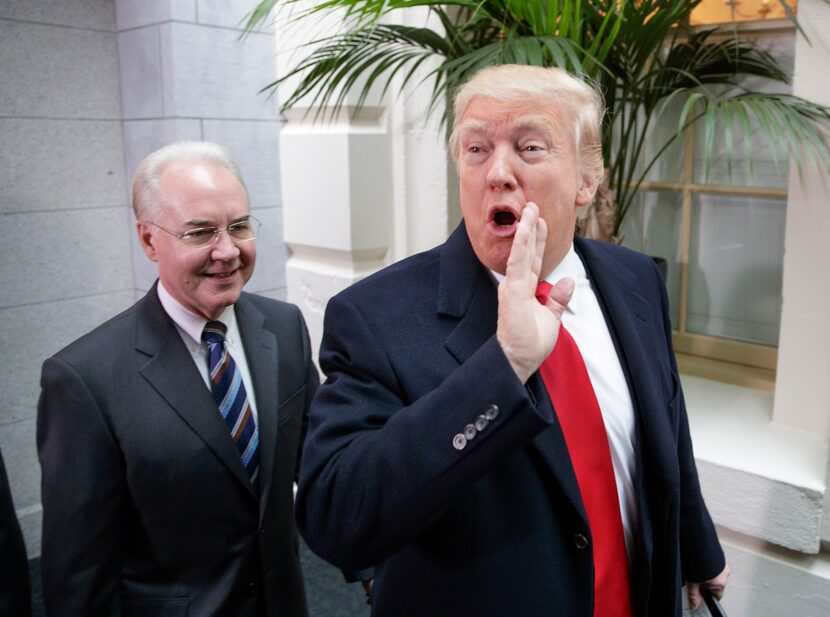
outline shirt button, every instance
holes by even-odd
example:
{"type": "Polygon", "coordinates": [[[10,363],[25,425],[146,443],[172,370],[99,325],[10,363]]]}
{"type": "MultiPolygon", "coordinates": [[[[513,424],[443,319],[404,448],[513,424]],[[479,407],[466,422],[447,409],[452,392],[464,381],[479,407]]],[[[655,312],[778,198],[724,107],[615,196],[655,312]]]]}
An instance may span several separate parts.
{"type": "Polygon", "coordinates": [[[465,426],[463,433],[467,441],[470,441],[476,437],[477,433],[476,426],[472,424],[469,424],[465,426]]]}
{"type": "Polygon", "coordinates": [[[475,421],[475,427],[478,432],[482,432],[487,428],[489,424],[489,420],[487,419],[485,415],[479,415],[475,421]]]}
{"type": "Polygon", "coordinates": [[[491,404],[486,409],[483,415],[487,418],[486,419],[491,421],[496,419],[499,415],[500,411],[497,405],[491,404]]]}
{"type": "Polygon", "coordinates": [[[584,535],[580,533],[576,533],[573,537],[574,545],[579,549],[583,549],[587,548],[589,543],[588,538],[584,535]]]}
{"type": "Polygon", "coordinates": [[[466,437],[460,433],[454,436],[452,443],[453,447],[458,451],[462,450],[466,447],[467,441],[466,437]]]}

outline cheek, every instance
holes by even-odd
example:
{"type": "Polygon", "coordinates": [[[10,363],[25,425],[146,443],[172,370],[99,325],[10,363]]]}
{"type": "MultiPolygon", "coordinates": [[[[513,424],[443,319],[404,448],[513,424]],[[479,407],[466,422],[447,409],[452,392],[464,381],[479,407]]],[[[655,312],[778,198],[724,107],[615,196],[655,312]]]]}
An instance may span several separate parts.
{"type": "Polygon", "coordinates": [[[244,261],[245,267],[248,270],[252,270],[254,266],[256,259],[256,247],[252,242],[249,246],[245,246],[241,251],[241,256],[244,261]]]}

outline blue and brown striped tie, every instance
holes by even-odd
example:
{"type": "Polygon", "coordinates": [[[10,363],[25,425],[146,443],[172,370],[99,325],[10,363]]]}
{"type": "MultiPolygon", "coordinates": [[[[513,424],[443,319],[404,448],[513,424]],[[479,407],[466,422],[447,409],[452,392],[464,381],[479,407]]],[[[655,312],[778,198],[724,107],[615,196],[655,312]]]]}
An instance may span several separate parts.
{"type": "Polygon", "coordinates": [[[241,373],[229,352],[225,343],[226,326],[218,321],[210,321],[205,326],[202,337],[208,346],[208,363],[211,387],[214,399],[235,443],[252,484],[256,485],[259,470],[258,431],[241,373]]]}

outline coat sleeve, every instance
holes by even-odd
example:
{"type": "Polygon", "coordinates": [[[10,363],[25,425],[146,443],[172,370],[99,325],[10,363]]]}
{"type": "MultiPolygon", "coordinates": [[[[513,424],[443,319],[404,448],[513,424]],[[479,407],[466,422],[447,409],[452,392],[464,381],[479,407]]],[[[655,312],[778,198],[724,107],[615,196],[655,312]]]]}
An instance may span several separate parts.
{"type": "MultiPolygon", "coordinates": [[[[553,421],[535,408],[526,389],[516,378],[494,335],[432,390],[410,401],[379,337],[378,331],[348,299],[339,296],[329,301],[319,362],[327,377],[312,405],[297,499],[297,524],[313,551],[345,570],[361,570],[382,561],[416,540],[439,516],[456,495],[473,484],[502,459],[523,446],[553,421]],[[460,449],[456,436],[488,410],[498,408],[498,415],[460,449]]],[[[415,359],[400,371],[429,370],[415,359]]],[[[431,356],[426,342],[421,361],[431,356]]]]}
{"type": "Polygon", "coordinates": [[[42,471],[43,530],[42,547],[43,597],[47,613],[64,616],[115,617],[121,614],[120,579],[121,573],[122,519],[120,515],[126,495],[124,462],[117,444],[88,385],[70,365],[58,358],[51,358],[43,364],[37,426],[37,442],[42,471]]]}
{"type": "Polygon", "coordinates": [[[683,580],[701,582],[717,576],[725,567],[725,558],[717,536],[716,529],[704,502],[699,482],[691,439],[687,413],[674,352],[671,343],[672,335],[667,292],[659,271],[654,267],[660,289],[665,336],[670,348],[671,368],[676,385],[676,393],[670,405],[676,408],[678,415],[678,431],[677,450],[680,474],[680,542],[681,568],[683,580]]]}

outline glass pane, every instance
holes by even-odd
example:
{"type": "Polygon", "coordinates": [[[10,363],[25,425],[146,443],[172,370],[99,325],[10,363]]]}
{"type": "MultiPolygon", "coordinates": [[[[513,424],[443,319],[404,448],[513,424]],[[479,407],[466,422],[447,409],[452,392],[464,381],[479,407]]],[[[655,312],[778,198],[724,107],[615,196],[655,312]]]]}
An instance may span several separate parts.
{"type": "Polygon", "coordinates": [[[782,295],[782,280],[786,202],[778,199],[732,196],[697,195],[693,202],[692,230],[690,250],[687,330],[691,332],[775,346],[778,342],[782,295]]]}
{"type": "Polygon", "coordinates": [[[660,115],[651,118],[643,151],[638,168],[638,172],[642,173],[646,166],[654,162],[646,177],[648,181],[659,182],[679,182],[683,181],[684,145],[685,136],[677,134],[679,119],[686,99],[678,96],[672,103],[665,108],[660,115]]]}
{"type": "Polygon", "coordinates": [[[628,213],[621,230],[624,235],[623,245],[651,256],[665,259],[667,263],[667,285],[669,297],[671,320],[676,329],[679,317],[680,267],[679,255],[681,220],[681,193],[671,191],[641,191],[628,213]]]}
{"type": "MultiPolygon", "coordinates": [[[[765,134],[756,121],[751,118],[748,147],[742,123],[736,120],[731,123],[733,136],[731,146],[727,143],[725,126],[719,122],[715,125],[710,158],[707,166],[706,155],[706,131],[705,122],[698,122],[695,127],[694,183],[744,186],[775,187],[783,188],[787,186],[789,172],[788,155],[778,147],[774,150],[768,143],[765,134]],[[748,165],[751,156],[752,168],[748,165]]],[[[788,34],[765,39],[760,45],[776,59],[787,74],[792,75],[794,47],[794,37],[788,34]]],[[[739,82],[740,87],[759,92],[790,94],[791,90],[788,84],[772,83],[756,77],[748,77],[739,82]]]]}

